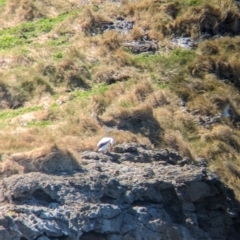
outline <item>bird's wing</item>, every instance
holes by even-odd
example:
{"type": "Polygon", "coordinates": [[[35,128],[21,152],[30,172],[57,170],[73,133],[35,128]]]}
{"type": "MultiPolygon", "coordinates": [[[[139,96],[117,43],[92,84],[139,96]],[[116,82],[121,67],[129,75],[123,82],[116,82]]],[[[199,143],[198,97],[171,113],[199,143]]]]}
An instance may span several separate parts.
{"type": "Polygon", "coordinates": [[[105,145],[110,142],[110,139],[106,139],[108,138],[104,139],[104,138],[100,141],[99,142],[97,145],[99,148],[103,147],[105,145]]]}
{"type": "Polygon", "coordinates": [[[229,112],[230,106],[230,104],[227,104],[224,109],[222,114],[225,118],[226,117],[230,116],[229,112]]]}

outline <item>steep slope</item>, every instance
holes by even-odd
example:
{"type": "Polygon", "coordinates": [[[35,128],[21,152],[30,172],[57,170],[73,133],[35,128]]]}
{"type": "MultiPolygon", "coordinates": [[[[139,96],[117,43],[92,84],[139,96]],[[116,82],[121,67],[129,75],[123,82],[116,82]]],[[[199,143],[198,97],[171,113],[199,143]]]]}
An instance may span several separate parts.
{"type": "MultiPolygon", "coordinates": [[[[39,171],[38,164],[35,160],[52,153],[52,149],[61,149],[61,153],[67,153],[77,159],[75,164],[79,164],[81,152],[95,149],[97,141],[104,136],[112,136],[117,144],[125,142],[136,142],[155,149],[164,148],[172,149],[193,163],[206,162],[208,169],[215,172],[223,182],[233,189],[237,199],[240,199],[239,179],[240,173],[240,142],[239,81],[240,11],[238,1],[173,0],[111,1],[39,1],[25,0],[19,1],[8,0],[0,2],[0,127],[1,177],[29,172],[22,165],[31,162],[29,169],[39,171]]],[[[61,164],[68,169],[68,162],[60,153],[61,164]]],[[[50,169],[56,167],[46,164],[50,169]]]]}

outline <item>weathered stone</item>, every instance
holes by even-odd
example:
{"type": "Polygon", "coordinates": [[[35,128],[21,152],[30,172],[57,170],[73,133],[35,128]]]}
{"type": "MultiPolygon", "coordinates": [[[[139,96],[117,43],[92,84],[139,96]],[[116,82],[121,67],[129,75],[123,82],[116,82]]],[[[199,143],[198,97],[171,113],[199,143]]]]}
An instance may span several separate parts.
{"type": "Polygon", "coordinates": [[[122,34],[124,34],[128,32],[133,28],[134,22],[126,19],[122,17],[118,17],[112,21],[105,21],[95,22],[84,31],[92,35],[100,34],[106,31],[110,30],[114,30],[119,32],[122,34]]]}
{"type": "Polygon", "coordinates": [[[40,236],[42,237],[37,238],[37,240],[51,240],[49,238],[45,236],[40,236]]]}
{"type": "Polygon", "coordinates": [[[77,240],[131,240],[153,240],[166,239],[186,240],[225,239],[232,240],[239,239],[239,230],[240,224],[238,220],[239,212],[231,191],[225,187],[218,178],[204,167],[189,165],[180,166],[179,161],[184,160],[178,154],[167,150],[152,150],[137,144],[126,144],[115,148],[117,153],[96,153],[86,152],[82,154],[83,164],[80,171],[65,175],[61,174],[47,174],[43,172],[33,172],[4,178],[0,183],[3,201],[0,206],[0,239],[9,240],[33,239],[42,240],[56,239],[77,240]],[[118,161],[126,152],[134,158],[138,157],[147,160],[146,162],[134,161],[118,161]],[[94,167],[97,163],[102,171],[94,167]],[[94,155],[94,160],[88,157],[94,155]],[[106,161],[100,160],[108,157],[106,161]],[[166,162],[163,166],[162,161],[166,162]]]}
{"type": "Polygon", "coordinates": [[[0,235],[1,239],[7,240],[11,240],[12,239],[8,231],[6,230],[8,229],[3,228],[5,227],[0,226],[0,235]]]}
{"type": "Polygon", "coordinates": [[[123,43],[123,45],[124,47],[129,49],[130,50],[134,53],[138,53],[149,52],[155,53],[158,49],[158,43],[156,39],[152,39],[147,35],[149,34],[145,34],[138,39],[130,42],[127,42],[123,43]]]}

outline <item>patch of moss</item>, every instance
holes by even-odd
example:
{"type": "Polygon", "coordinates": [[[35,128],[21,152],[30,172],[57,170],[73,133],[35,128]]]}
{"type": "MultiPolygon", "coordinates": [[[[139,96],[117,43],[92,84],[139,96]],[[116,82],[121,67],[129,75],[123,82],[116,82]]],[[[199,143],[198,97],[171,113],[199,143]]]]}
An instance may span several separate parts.
{"type": "Polygon", "coordinates": [[[69,38],[67,36],[63,35],[64,36],[61,36],[55,39],[51,39],[49,42],[50,45],[54,46],[58,46],[64,44],[66,44],[68,42],[69,38]]]}
{"type": "Polygon", "coordinates": [[[82,99],[87,98],[93,95],[102,94],[106,91],[108,90],[108,86],[103,84],[99,85],[95,85],[91,90],[80,90],[78,89],[73,92],[72,99],[82,99]]]}
{"type": "Polygon", "coordinates": [[[40,121],[32,120],[34,121],[31,121],[27,123],[27,127],[30,127],[28,128],[33,127],[46,127],[52,124],[52,121],[48,120],[44,120],[40,121]]]}
{"type": "Polygon", "coordinates": [[[147,69],[156,69],[155,67],[159,66],[159,65],[167,68],[171,68],[176,65],[185,65],[193,61],[196,56],[196,54],[194,50],[176,49],[172,51],[167,55],[156,54],[152,55],[148,55],[142,54],[144,55],[138,55],[134,57],[134,64],[140,67],[147,69]]]}
{"type": "Polygon", "coordinates": [[[25,108],[21,108],[8,110],[4,110],[0,111],[0,121],[3,120],[10,119],[23,114],[36,111],[41,110],[44,108],[41,106],[32,106],[34,107],[25,108]]]}
{"type": "MultiPolygon", "coordinates": [[[[25,22],[13,27],[0,30],[0,49],[3,48],[1,49],[11,48],[20,45],[27,44],[31,43],[33,39],[38,37],[39,35],[50,32],[56,24],[62,21],[71,14],[67,13],[60,15],[55,18],[44,18],[34,21],[25,22]]],[[[64,37],[60,37],[62,38],[56,40],[53,45],[58,45],[68,40],[64,37]]]]}

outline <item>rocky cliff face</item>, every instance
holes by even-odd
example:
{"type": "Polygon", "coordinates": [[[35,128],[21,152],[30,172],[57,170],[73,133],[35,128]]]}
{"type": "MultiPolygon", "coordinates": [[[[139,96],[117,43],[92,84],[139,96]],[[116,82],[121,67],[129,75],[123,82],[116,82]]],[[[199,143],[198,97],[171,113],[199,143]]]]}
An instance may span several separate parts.
{"type": "Polygon", "coordinates": [[[181,240],[216,239],[221,240],[226,239],[231,240],[240,239],[240,223],[237,203],[234,199],[232,193],[216,176],[201,165],[197,166],[189,163],[188,159],[184,159],[176,153],[166,150],[150,150],[141,145],[133,144],[123,144],[115,147],[113,152],[106,154],[91,152],[81,153],[82,159],[77,168],[67,172],[60,171],[49,174],[42,172],[32,172],[6,177],[1,181],[0,198],[1,202],[0,211],[0,239],[9,240],[92,240],[181,240]]]}

